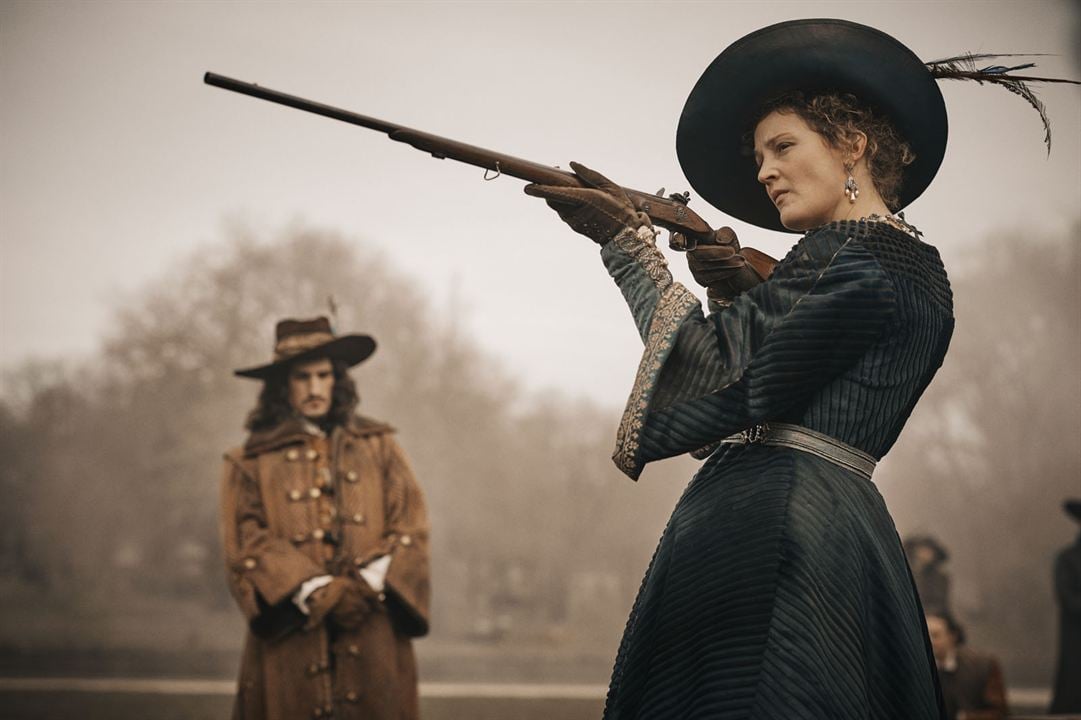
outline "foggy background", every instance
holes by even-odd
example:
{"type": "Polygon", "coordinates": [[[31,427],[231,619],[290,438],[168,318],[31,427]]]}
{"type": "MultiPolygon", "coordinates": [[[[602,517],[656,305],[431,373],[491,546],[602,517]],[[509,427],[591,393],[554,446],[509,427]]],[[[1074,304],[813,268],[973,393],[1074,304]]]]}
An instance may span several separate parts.
{"type": "MultiPolygon", "coordinates": [[[[6,673],[150,673],[230,677],[236,668],[243,623],[225,589],[216,535],[220,453],[243,440],[241,425],[259,387],[230,373],[269,357],[274,319],[325,313],[328,294],[338,302],[338,330],[372,333],[381,347],[356,373],[364,413],[393,423],[428,496],[433,525],[433,635],[418,643],[423,680],[554,680],[604,683],[635,591],[669,511],[697,465],[686,458],[651,465],[635,485],[609,461],[617,421],[639,359],[641,341],[591,242],[572,233],[510,177],[485,184],[479,169],[434,159],[375,133],[202,85],[208,70],[539,162],[583,161],[631,188],[687,190],[674,153],[674,131],[685,97],[704,68],[729,43],[766,24],[799,17],[841,17],[883,28],[928,61],[966,51],[1041,52],[1040,74],[1081,78],[1079,7],[1072,2],[658,3],[84,3],[0,2],[0,367],[0,670],[6,673]]],[[[958,328],[946,363],[875,478],[902,533],[932,533],[950,549],[954,604],[974,646],[1000,654],[1010,686],[1046,687],[1054,658],[1053,553],[1079,530],[1059,509],[1063,497],[1081,492],[1081,90],[1039,86],[1053,124],[1053,149],[1047,156],[1037,114],[1002,88],[942,83],[952,127],[945,162],[933,186],[905,214],[942,253],[954,284],[958,328]]],[[[745,226],[693,199],[691,207],[715,225],[732,224],[744,243],[781,257],[796,237],[745,226]]],[[[694,288],[682,258],[672,255],[673,273],[694,288]]]]}

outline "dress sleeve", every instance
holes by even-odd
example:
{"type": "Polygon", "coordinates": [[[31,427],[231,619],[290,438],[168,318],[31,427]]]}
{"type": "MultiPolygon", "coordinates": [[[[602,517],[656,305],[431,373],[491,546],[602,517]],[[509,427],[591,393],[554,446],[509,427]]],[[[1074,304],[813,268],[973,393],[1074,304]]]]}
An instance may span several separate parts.
{"type": "Polygon", "coordinates": [[[429,524],[424,497],[401,448],[391,435],[383,435],[385,446],[386,518],[385,543],[391,550],[391,558],[385,581],[387,600],[402,633],[412,636],[424,636],[429,630],[430,577],[429,548],[429,524]]]}
{"type": "Polygon", "coordinates": [[[625,232],[602,248],[602,258],[627,301],[646,347],[619,429],[614,461],[630,477],[637,478],[646,463],[701,448],[807,402],[811,395],[857,359],[881,334],[893,316],[895,296],[891,282],[870,251],[833,228],[807,234],[779,264],[770,279],[737,298],[730,306],[703,317],[700,302],[682,285],[673,281],[649,227],[625,232]]]}
{"type": "Polygon", "coordinates": [[[257,478],[245,466],[245,460],[230,452],[225,458],[221,492],[221,524],[224,555],[230,590],[254,633],[264,637],[279,637],[302,625],[305,617],[290,599],[304,581],[325,574],[324,570],[286,540],[272,534],[269,529],[257,478]]]}

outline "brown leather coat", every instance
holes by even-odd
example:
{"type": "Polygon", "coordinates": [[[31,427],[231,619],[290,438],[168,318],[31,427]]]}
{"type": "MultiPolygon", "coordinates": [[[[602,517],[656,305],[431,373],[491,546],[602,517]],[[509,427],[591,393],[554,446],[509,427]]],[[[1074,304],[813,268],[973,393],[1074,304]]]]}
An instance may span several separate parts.
{"type": "Polygon", "coordinates": [[[300,421],[285,423],[269,431],[254,433],[243,447],[226,453],[222,487],[221,524],[229,587],[250,625],[240,671],[234,718],[276,720],[332,717],[336,720],[409,720],[419,717],[416,666],[410,638],[425,635],[428,629],[429,586],[428,523],[423,496],[389,426],[358,416],[347,427],[335,429],[328,438],[313,433],[300,421]],[[303,580],[326,574],[359,578],[358,569],[388,552],[392,557],[386,579],[383,612],[373,613],[357,630],[341,631],[326,626],[304,629],[306,618],[291,600],[303,580]]]}

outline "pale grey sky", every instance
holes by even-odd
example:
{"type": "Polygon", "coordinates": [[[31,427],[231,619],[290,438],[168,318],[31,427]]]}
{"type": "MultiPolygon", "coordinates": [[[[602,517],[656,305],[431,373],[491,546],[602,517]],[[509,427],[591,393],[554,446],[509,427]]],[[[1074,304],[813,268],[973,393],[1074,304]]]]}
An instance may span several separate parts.
{"type": "MultiPolygon", "coordinates": [[[[689,190],[674,156],[674,128],[687,93],[711,59],[729,43],[760,26],[795,17],[840,17],[880,27],[929,60],[963,51],[1046,52],[1041,72],[1077,78],[1079,29],[1076,2],[927,2],[501,3],[5,2],[0,9],[0,364],[8,367],[28,357],[82,357],[96,351],[118,297],[166,274],[178,259],[223,240],[223,222],[238,218],[269,235],[296,220],[339,230],[382,248],[393,263],[416,277],[436,304],[445,305],[455,285],[466,309],[463,325],[528,387],[583,395],[610,405],[624,402],[641,347],[625,307],[589,242],[566,229],[513,178],[484,184],[479,170],[436,160],[374,133],[205,86],[201,74],[210,70],[541,162],[563,165],[577,159],[636,189],[689,190]]],[[[1081,214],[1081,90],[1061,86],[1041,89],[1054,125],[1054,150],[1047,159],[1038,117],[1018,99],[999,88],[944,84],[952,131],[945,163],[930,191],[907,211],[955,270],[986,233],[1000,229],[1065,231],[1081,214]]],[[[715,225],[733,224],[744,243],[781,256],[794,239],[732,222],[699,200],[691,206],[715,225]]],[[[672,257],[677,277],[691,283],[682,258],[672,257]]]]}

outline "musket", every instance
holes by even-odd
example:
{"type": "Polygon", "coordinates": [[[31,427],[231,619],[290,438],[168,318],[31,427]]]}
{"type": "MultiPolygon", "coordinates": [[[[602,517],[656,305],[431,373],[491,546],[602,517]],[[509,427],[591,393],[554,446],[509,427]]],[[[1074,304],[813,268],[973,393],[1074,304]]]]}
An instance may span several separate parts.
{"type": "MultiPolygon", "coordinates": [[[[488,180],[504,175],[543,185],[582,187],[582,183],[573,172],[507,155],[284,93],[210,72],[206,72],[203,81],[207,84],[385,133],[392,140],[405,143],[438,159],[450,159],[484,169],[488,180]]],[[[713,244],[713,230],[702,218],[687,207],[690,198],[689,193],[674,193],[665,197],[663,189],[654,194],[627,188],[623,188],[637,209],[649,216],[653,223],[670,231],[670,247],[682,251],[690,250],[698,245],[713,244]]],[[[772,264],[772,259],[750,248],[744,248],[744,254],[752,265],[758,266],[760,262],[772,264]]],[[[763,264],[763,276],[768,276],[770,268],[763,264]]]]}

